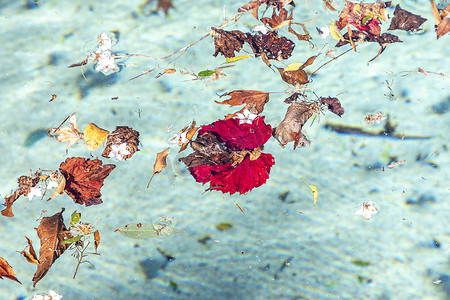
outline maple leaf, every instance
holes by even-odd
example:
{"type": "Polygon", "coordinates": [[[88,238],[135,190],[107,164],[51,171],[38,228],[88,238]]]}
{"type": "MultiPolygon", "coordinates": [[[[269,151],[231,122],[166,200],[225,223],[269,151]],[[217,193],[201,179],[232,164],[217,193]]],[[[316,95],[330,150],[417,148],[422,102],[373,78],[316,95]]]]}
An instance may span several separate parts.
{"type": "Polygon", "coordinates": [[[75,114],[72,114],[68,119],[68,121],[70,125],[70,127],[61,127],[61,126],[67,119],[57,128],[52,128],[48,131],[48,135],[53,137],[58,141],[62,143],[67,143],[66,152],[67,153],[69,147],[70,147],[83,138],[83,133],[79,132],[79,128],[76,122],[76,118],[75,114]]]}
{"type": "Polygon", "coordinates": [[[66,181],[64,190],[76,203],[88,206],[102,203],[100,190],[103,185],[104,180],[115,167],[115,164],[110,164],[102,165],[102,161],[98,159],[92,160],[79,157],[73,157],[68,159],[60,165],[60,171],[63,175],[66,181]]]}
{"type": "Polygon", "coordinates": [[[72,238],[72,234],[67,229],[64,224],[62,214],[66,209],[62,208],[61,212],[49,217],[43,217],[37,229],[37,234],[40,239],[39,264],[32,280],[33,282],[33,287],[35,287],[37,282],[41,280],[47,273],[52,265],[64,252],[71,244],[63,244],[62,242],[67,239],[72,238]]]}

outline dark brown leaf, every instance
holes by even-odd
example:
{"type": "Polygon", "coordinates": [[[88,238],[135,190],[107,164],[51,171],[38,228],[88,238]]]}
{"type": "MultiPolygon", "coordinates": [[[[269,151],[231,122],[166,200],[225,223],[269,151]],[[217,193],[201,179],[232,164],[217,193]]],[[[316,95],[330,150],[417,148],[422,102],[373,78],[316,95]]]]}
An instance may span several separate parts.
{"type": "Polygon", "coordinates": [[[88,206],[102,203],[100,190],[103,185],[104,180],[115,167],[113,164],[102,165],[102,161],[98,159],[92,160],[79,157],[73,157],[68,159],[60,165],[60,171],[66,180],[66,184],[64,190],[76,203],[88,206]]]}
{"type": "Polygon", "coordinates": [[[100,241],[100,235],[98,230],[97,229],[94,233],[94,242],[95,252],[97,252],[97,249],[99,245],[100,241]]]}
{"type": "Polygon", "coordinates": [[[303,94],[296,92],[295,92],[284,100],[284,103],[289,104],[290,104],[297,101],[300,96],[304,96],[303,94]]]}
{"type": "Polygon", "coordinates": [[[45,217],[41,220],[40,224],[36,230],[39,237],[41,246],[39,253],[39,264],[36,272],[32,280],[33,282],[33,287],[35,287],[37,282],[41,280],[47,273],[52,265],[64,252],[71,244],[61,244],[65,239],[72,238],[70,231],[68,231],[63,222],[62,213],[65,211],[63,207],[61,211],[50,217],[45,217]]]}
{"type": "Polygon", "coordinates": [[[322,104],[327,105],[328,109],[333,113],[339,116],[340,117],[343,115],[345,110],[344,109],[341,105],[340,101],[336,98],[329,97],[325,98],[326,97],[321,97],[320,100],[322,104]]]}
{"type": "Polygon", "coordinates": [[[392,18],[390,26],[388,30],[393,30],[398,29],[408,31],[413,30],[411,31],[415,31],[419,29],[419,28],[427,19],[424,18],[418,15],[413,14],[401,8],[400,5],[397,5],[394,12],[394,17],[392,18]]]}
{"type": "Polygon", "coordinates": [[[156,6],[156,11],[158,10],[162,10],[165,14],[167,17],[168,11],[170,8],[174,8],[172,1],[173,0],[158,0],[157,7],[156,6]]]}
{"type": "Polygon", "coordinates": [[[22,176],[18,178],[18,183],[19,187],[13,194],[8,197],[5,197],[5,202],[3,206],[7,207],[3,210],[1,212],[2,215],[8,217],[13,217],[14,215],[12,211],[12,206],[15,201],[22,195],[27,196],[31,188],[36,186],[40,180],[41,173],[38,171],[30,177],[28,176],[22,176]]]}
{"type": "Polygon", "coordinates": [[[273,31],[266,34],[258,34],[245,33],[245,41],[249,44],[253,51],[256,57],[260,56],[263,52],[266,54],[268,59],[284,60],[290,57],[295,45],[293,42],[285,37],[279,37],[275,31],[273,31]]]}
{"type": "Polygon", "coordinates": [[[135,152],[139,151],[138,147],[139,145],[139,132],[127,126],[116,126],[116,129],[108,135],[105,148],[102,154],[102,156],[106,158],[115,157],[120,160],[122,159],[125,160],[133,156],[135,152]],[[117,149],[125,142],[125,148],[129,154],[124,154],[119,151],[113,151],[113,147],[117,149]]]}
{"type": "Polygon", "coordinates": [[[302,40],[309,41],[310,37],[309,31],[307,30],[305,25],[301,23],[296,23],[294,24],[299,24],[303,29],[305,33],[305,34],[302,35],[293,30],[291,26],[291,23],[289,23],[288,31],[293,34],[296,35],[299,40],[302,40]]]}
{"type": "Polygon", "coordinates": [[[215,50],[214,57],[216,57],[219,53],[223,55],[227,58],[235,57],[235,51],[238,52],[241,50],[245,40],[245,36],[244,33],[238,30],[228,31],[223,30],[214,28],[210,28],[212,29],[211,34],[214,38],[215,50]]]}
{"type": "Polygon", "coordinates": [[[226,115],[226,119],[234,117],[238,113],[243,111],[247,109],[254,114],[258,114],[262,112],[265,104],[269,101],[269,94],[264,92],[253,90],[237,90],[222,95],[219,97],[227,96],[231,96],[231,98],[227,100],[221,102],[217,101],[214,101],[219,104],[227,104],[231,106],[236,106],[244,104],[246,105],[239,111],[233,114],[226,115]]]}
{"type": "MultiPolygon", "coordinates": [[[[281,146],[284,147],[288,142],[295,141],[298,145],[302,140],[307,141],[303,134],[301,132],[303,126],[308,120],[318,109],[316,103],[305,103],[293,102],[289,107],[283,120],[273,131],[273,136],[279,141],[281,146]]],[[[304,146],[304,142],[303,144],[300,146],[304,146]]]]}
{"type": "Polygon", "coordinates": [[[285,69],[276,67],[280,74],[283,81],[287,82],[288,84],[295,85],[303,85],[309,82],[308,76],[306,72],[300,68],[298,70],[290,71],[285,71],[283,70],[285,69]]]}
{"type": "Polygon", "coordinates": [[[6,260],[1,257],[0,258],[0,279],[3,279],[3,277],[8,278],[21,284],[21,282],[17,279],[13,270],[6,260]]]}
{"type": "Polygon", "coordinates": [[[7,207],[1,211],[1,214],[4,216],[9,217],[13,217],[14,215],[12,211],[12,206],[15,201],[19,198],[21,194],[20,194],[19,190],[18,190],[8,197],[5,197],[5,204],[4,202],[3,206],[7,207]]]}

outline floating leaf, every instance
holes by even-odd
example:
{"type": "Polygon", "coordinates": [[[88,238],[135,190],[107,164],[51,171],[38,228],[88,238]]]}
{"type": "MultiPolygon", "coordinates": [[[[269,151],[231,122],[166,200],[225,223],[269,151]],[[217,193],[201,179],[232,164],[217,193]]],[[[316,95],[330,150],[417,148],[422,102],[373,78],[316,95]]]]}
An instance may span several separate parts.
{"type": "Polygon", "coordinates": [[[292,63],[288,65],[284,70],[284,72],[289,71],[293,71],[298,69],[302,64],[303,63],[292,63]]]}
{"type": "Polygon", "coordinates": [[[97,229],[94,233],[94,240],[95,252],[97,252],[97,249],[99,245],[100,241],[100,235],[98,230],[97,229]]]}
{"type": "Polygon", "coordinates": [[[81,235],[77,236],[76,236],[72,238],[69,238],[61,242],[61,245],[71,244],[76,242],[80,240],[83,236],[81,235]]]}
{"type": "Polygon", "coordinates": [[[213,55],[215,57],[220,53],[227,58],[235,57],[235,51],[238,52],[241,50],[244,43],[245,38],[245,34],[239,30],[227,31],[220,29],[212,28],[211,32],[211,36],[214,36],[215,52],[213,55]]]}
{"type": "MultiPolygon", "coordinates": [[[[252,57],[249,55],[241,55],[239,56],[238,56],[226,58],[226,63],[233,63],[233,62],[248,58],[252,57]]],[[[200,76],[199,74],[198,76],[200,76]]]]}
{"type": "Polygon", "coordinates": [[[397,5],[394,12],[394,16],[388,29],[389,30],[393,30],[398,29],[407,31],[411,31],[418,30],[419,28],[427,19],[424,18],[418,15],[413,14],[401,8],[400,5],[397,5]]]}
{"type": "Polygon", "coordinates": [[[26,250],[20,252],[26,259],[29,263],[36,264],[38,265],[39,263],[37,256],[34,249],[32,245],[32,240],[25,236],[25,237],[27,240],[29,248],[29,253],[25,251],[26,250]]]}
{"type": "Polygon", "coordinates": [[[87,148],[91,151],[93,151],[100,147],[103,142],[105,141],[109,134],[109,131],[101,129],[94,124],[93,123],[89,123],[86,127],[84,131],[84,138],[87,148]]]}
{"type": "Polygon", "coordinates": [[[311,190],[313,194],[314,201],[314,205],[315,205],[318,199],[318,189],[317,187],[313,185],[309,185],[303,178],[299,178],[307,185],[308,185],[311,190]]]}
{"type": "Polygon", "coordinates": [[[269,101],[269,94],[264,92],[253,90],[237,90],[221,95],[221,97],[227,96],[231,96],[231,98],[221,102],[217,101],[214,101],[219,104],[227,104],[231,106],[236,106],[244,104],[246,105],[239,111],[233,114],[227,115],[226,119],[232,118],[238,113],[242,113],[247,108],[251,113],[258,114],[262,112],[265,104],[269,101]]]}
{"type": "Polygon", "coordinates": [[[81,213],[76,213],[78,212],[74,211],[71,216],[70,225],[73,227],[75,227],[76,224],[78,224],[81,218],[81,213]]]}
{"type": "Polygon", "coordinates": [[[292,10],[290,15],[288,17],[288,12],[287,10],[283,8],[279,11],[279,15],[276,14],[276,9],[275,6],[273,9],[273,13],[271,18],[267,17],[262,18],[259,20],[265,24],[263,25],[269,26],[273,29],[271,30],[277,30],[285,26],[290,24],[293,18],[292,15],[292,10]]]}
{"type": "Polygon", "coordinates": [[[342,37],[342,35],[337,27],[336,28],[335,21],[333,20],[330,26],[330,33],[333,38],[340,41],[340,40],[344,39],[342,37]]]}
{"type": "Polygon", "coordinates": [[[197,76],[202,77],[208,77],[212,75],[217,71],[215,70],[202,70],[204,71],[200,71],[197,75],[197,76]]]}
{"type": "Polygon", "coordinates": [[[76,122],[76,117],[74,113],[70,117],[66,118],[60,126],[56,128],[51,128],[48,132],[49,135],[54,137],[58,141],[62,143],[67,143],[66,152],[67,153],[69,147],[70,147],[77,142],[83,138],[83,133],[79,132],[79,128],[76,122]],[[68,120],[70,127],[60,127],[66,122],[64,121],[68,120]]]}
{"type": "Polygon", "coordinates": [[[153,223],[132,223],[123,226],[114,231],[119,231],[122,235],[128,238],[137,239],[146,239],[158,237],[162,237],[169,236],[182,232],[182,231],[169,226],[153,223]]]}
{"type": "Polygon", "coordinates": [[[160,173],[167,165],[166,158],[169,152],[169,149],[171,148],[168,148],[162,152],[158,153],[157,152],[157,157],[154,166],[154,170],[152,175],[147,186],[148,189],[154,175],[160,173]]]}
{"type": "Polygon", "coordinates": [[[62,194],[65,188],[66,182],[66,180],[64,176],[60,176],[62,177],[57,188],[56,188],[54,192],[51,196],[47,201],[51,200],[60,194],[62,194]]]}
{"type": "Polygon", "coordinates": [[[39,237],[41,245],[39,253],[39,259],[40,263],[33,278],[33,287],[35,287],[37,282],[41,280],[46,274],[56,259],[60,257],[69,246],[61,243],[65,240],[72,238],[70,231],[68,231],[63,222],[62,214],[64,211],[63,207],[61,211],[50,217],[45,217],[41,220],[40,224],[36,230],[39,237]]]}
{"type": "Polygon", "coordinates": [[[2,277],[5,277],[15,281],[21,284],[21,282],[17,279],[13,270],[6,260],[1,257],[0,258],[0,279],[2,279],[2,277]]]}
{"type": "Polygon", "coordinates": [[[448,16],[441,21],[437,27],[436,34],[437,32],[437,39],[438,39],[444,35],[450,32],[450,19],[448,16]]]}

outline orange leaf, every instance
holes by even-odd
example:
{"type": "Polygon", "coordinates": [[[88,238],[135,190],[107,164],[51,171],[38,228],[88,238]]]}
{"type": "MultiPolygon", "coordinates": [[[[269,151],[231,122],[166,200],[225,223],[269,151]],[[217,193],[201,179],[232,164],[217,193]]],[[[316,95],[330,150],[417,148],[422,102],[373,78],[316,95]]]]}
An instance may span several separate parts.
{"type": "Polygon", "coordinates": [[[157,152],[157,157],[154,166],[154,170],[152,175],[147,186],[148,189],[154,175],[159,173],[163,170],[164,170],[167,165],[166,158],[168,156],[169,150],[171,148],[168,148],[162,152],[158,153],[157,152]]]}
{"type": "Polygon", "coordinates": [[[6,260],[1,257],[0,258],[0,279],[3,277],[5,277],[15,281],[21,284],[21,283],[16,277],[11,266],[10,266],[6,260]]]}
{"type": "MultiPolygon", "coordinates": [[[[241,112],[247,108],[250,112],[258,114],[262,112],[264,108],[265,103],[269,102],[269,94],[264,92],[252,90],[237,90],[220,96],[220,97],[227,96],[231,96],[231,98],[227,100],[221,102],[217,101],[214,101],[219,104],[227,104],[231,106],[236,106],[244,104],[247,105],[238,112],[241,112]]],[[[226,119],[232,118],[235,114],[231,114],[227,115],[226,119]]]]}

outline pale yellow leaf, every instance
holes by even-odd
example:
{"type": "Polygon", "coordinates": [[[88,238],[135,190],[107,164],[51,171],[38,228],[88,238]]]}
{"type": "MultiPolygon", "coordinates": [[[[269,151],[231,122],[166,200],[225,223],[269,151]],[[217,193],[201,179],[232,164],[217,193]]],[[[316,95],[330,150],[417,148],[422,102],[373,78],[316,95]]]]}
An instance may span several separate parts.
{"type": "Polygon", "coordinates": [[[248,55],[241,55],[239,56],[226,58],[226,63],[231,63],[244,59],[249,58],[252,56],[248,55]]]}
{"type": "Polygon", "coordinates": [[[317,187],[313,185],[309,185],[303,178],[299,178],[307,185],[308,185],[311,190],[313,194],[314,201],[314,205],[315,205],[318,199],[318,189],[317,187]]]}

